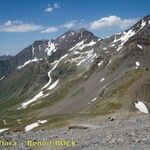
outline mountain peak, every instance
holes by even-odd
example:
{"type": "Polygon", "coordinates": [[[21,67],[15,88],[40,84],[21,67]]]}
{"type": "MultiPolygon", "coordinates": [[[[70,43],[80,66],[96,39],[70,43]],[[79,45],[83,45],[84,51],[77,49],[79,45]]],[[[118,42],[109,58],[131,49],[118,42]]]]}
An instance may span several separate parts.
{"type": "Polygon", "coordinates": [[[146,28],[150,25],[150,15],[148,15],[144,17],[137,22],[137,23],[127,30],[124,32],[129,32],[127,31],[131,30],[135,32],[138,32],[146,28]]]}
{"type": "Polygon", "coordinates": [[[39,44],[49,41],[48,39],[41,39],[43,40],[38,40],[34,41],[33,45],[39,44]]]}
{"type": "Polygon", "coordinates": [[[148,20],[149,22],[150,18],[150,15],[146,15],[148,16],[143,17],[143,20],[146,20],[144,21],[148,20]]]}
{"type": "Polygon", "coordinates": [[[80,28],[79,31],[79,33],[86,33],[92,35],[94,34],[92,33],[85,28],[80,28]]]}
{"type": "Polygon", "coordinates": [[[56,40],[63,40],[75,34],[76,32],[74,30],[70,30],[66,32],[57,38],[56,40]]]}
{"type": "Polygon", "coordinates": [[[84,28],[80,28],[79,31],[80,32],[86,32],[84,31],[89,32],[89,31],[84,28]]]}

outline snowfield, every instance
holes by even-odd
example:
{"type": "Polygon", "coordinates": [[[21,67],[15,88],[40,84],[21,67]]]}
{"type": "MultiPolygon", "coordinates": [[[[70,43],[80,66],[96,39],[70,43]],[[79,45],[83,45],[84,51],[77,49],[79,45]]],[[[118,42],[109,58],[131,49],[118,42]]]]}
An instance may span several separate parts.
{"type": "Polygon", "coordinates": [[[69,55],[67,54],[63,56],[60,58],[60,59],[56,61],[54,66],[53,67],[48,73],[49,81],[46,85],[42,87],[42,91],[41,91],[32,98],[26,102],[25,102],[20,105],[22,106],[17,109],[23,109],[27,108],[28,105],[36,101],[41,98],[48,96],[49,94],[44,95],[43,92],[44,89],[49,90],[51,90],[57,86],[59,82],[59,79],[56,81],[51,85],[50,85],[52,81],[51,74],[52,71],[56,68],[60,61],[66,57],[67,56],[69,55]]]}
{"type": "Polygon", "coordinates": [[[48,73],[49,80],[47,84],[41,88],[43,89],[47,88],[51,83],[52,81],[51,74],[53,70],[55,70],[60,61],[64,59],[64,58],[68,56],[68,54],[67,54],[63,56],[59,59],[60,60],[55,61],[55,65],[53,67],[48,73]]]}
{"type": "Polygon", "coordinates": [[[0,78],[0,81],[4,79],[5,77],[4,76],[0,78]]]}
{"type": "Polygon", "coordinates": [[[141,112],[149,114],[147,113],[149,113],[147,108],[145,104],[143,102],[139,101],[137,102],[139,103],[134,103],[136,108],[141,112]]]}
{"type": "Polygon", "coordinates": [[[140,63],[141,62],[137,61],[135,63],[136,66],[135,69],[138,69],[140,65],[140,63]]]}
{"type": "Polygon", "coordinates": [[[96,101],[97,99],[97,97],[93,98],[89,103],[88,101],[88,104],[92,104],[91,103],[96,101]]]}
{"type": "Polygon", "coordinates": [[[40,98],[44,95],[42,90],[41,92],[40,92],[31,99],[29,101],[22,103],[21,109],[22,108],[24,109],[27,108],[28,105],[34,102],[40,98]]]}
{"type": "Polygon", "coordinates": [[[91,42],[83,45],[78,48],[80,50],[82,50],[87,47],[90,47],[96,44],[98,42],[91,41],[91,42]]]}
{"type": "Polygon", "coordinates": [[[46,123],[48,121],[46,120],[38,120],[38,121],[32,124],[26,126],[25,129],[26,132],[30,131],[35,128],[41,125],[42,124],[46,123]]]}
{"type": "Polygon", "coordinates": [[[99,81],[101,82],[105,81],[105,78],[103,78],[99,81]]]}
{"type": "Polygon", "coordinates": [[[69,50],[70,51],[77,49],[82,50],[87,47],[90,47],[96,44],[98,42],[96,42],[92,40],[91,42],[84,44],[85,41],[82,41],[78,43],[69,50]]]}
{"type": "Polygon", "coordinates": [[[41,59],[35,58],[27,61],[22,65],[17,67],[18,69],[22,69],[23,68],[27,65],[33,62],[37,62],[43,60],[41,59]]]}
{"type": "Polygon", "coordinates": [[[138,44],[137,46],[141,49],[143,49],[143,47],[142,46],[138,44]]]}
{"type": "Polygon", "coordinates": [[[97,65],[100,67],[103,63],[103,61],[100,61],[97,65]]]}
{"type": "Polygon", "coordinates": [[[124,45],[128,40],[130,38],[134,35],[136,34],[132,29],[128,30],[130,31],[124,32],[123,33],[119,39],[115,39],[112,43],[117,43],[115,42],[121,41],[121,44],[118,46],[117,51],[117,52],[120,51],[120,48],[121,50],[124,45]]]}
{"type": "Polygon", "coordinates": [[[142,20],[141,26],[140,30],[141,29],[146,26],[146,21],[142,20]]]}
{"type": "Polygon", "coordinates": [[[56,81],[47,88],[47,90],[51,90],[56,87],[59,82],[59,79],[56,81]]]}
{"type": "Polygon", "coordinates": [[[0,133],[1,133],[8,130],[10,128],[3,128],[5,129],[0,129],[0,133]]]}
{"type": "Polygon", "coordinates": [[[48,41],[48,46],[45,50],[45,51],[47,54],[47,56],[51,56],[53,52],[54,52],[58,49],[54,46],[56,45],[51,41],[48,41]]]}

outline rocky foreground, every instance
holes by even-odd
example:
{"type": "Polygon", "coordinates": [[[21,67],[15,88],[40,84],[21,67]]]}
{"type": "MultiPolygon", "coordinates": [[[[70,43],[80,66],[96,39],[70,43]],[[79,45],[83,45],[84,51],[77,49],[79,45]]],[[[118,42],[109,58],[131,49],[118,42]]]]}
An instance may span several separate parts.
{"type": "Polygon", "coordinates": [[[71,124],[66,127],[57,128],[52,130],[46,130],[34,131],[23,133],[14,132],[8,133],[6,132],[1,134],[0,139],[2,144],[2,140],[16,141],[18,146],[2,147],[0,149],[19,150],[31,150],[29,149],[50,150],[60,149],[67,150],[111,150],[150,150],[150,116],[145,114],[135,113],[137,114],[119,116],[121,115],[114,115],[102,117],[98,117],[90,119],[77,120],[72,122],[71,124]],[[29,147],[25,144],[28,139],[34,142],[56,141],[65,140],[77,142],[76,145],[69,147],[67,145],[63,147],[61,146],[46,146],[48,147],[42,146],[29,147]]]}

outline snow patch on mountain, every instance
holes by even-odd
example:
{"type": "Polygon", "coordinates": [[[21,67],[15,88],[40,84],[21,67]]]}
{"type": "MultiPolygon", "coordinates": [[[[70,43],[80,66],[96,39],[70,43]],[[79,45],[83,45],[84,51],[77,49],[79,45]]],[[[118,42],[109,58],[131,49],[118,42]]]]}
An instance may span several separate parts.
{"type": "Polygon", "coordinates": [[[143,48],[141,45],[137,44],[137,45],[140,49],[144,49],[143,48]]]}
{"type": "Polygon", "coordinates": [[[112,44],[109,46],[114,47],[115,47],[115,44],[112,44]]]}
{"type": "Polygon", "coordinates": [[[94,49],[91,49],[91,50],[83,52],[81,52],[77,51],[77,50],[73,52],[73,54],[77,54],[77,57],[74,57],[69,61],[73,62],[78,63],[75,65],[80,66],[82,63],[91,64],[97,56],[95,52],[94,54],[94,49]]]}
{"type": "Polygon", "coordinates": [[[3,119],[3,125],[6,125],[7,124],[5,119],[4,121],[3,119]]]}
{"type": "Polygon", "coordinates": [[[58,60],[57,60],[54,62],[55,64],[53,67],[48,73],[49,80],[47,84],[41,88],[44,89],[46,88],[51,84],[52,80],[51,75],[52,71],[56,68],[60,61],[64,59],[64,58],[68,56],[68,54],[67,54],[63,56],[58,60]]]}
{"type": "Polygon", "coordinates": [[[48,45],[46,49],[45,50],[46,54],[47,52],[47,56],[51,56],[52,54],[53,53],[58,49],[56,48],[54,43],[52,41],[48,41],[48,45]]]}
{"type": "Polygon", "coordinates": [[[105,48],[104,46],[103,50],[107,50],[106,46],[105,48]]]}
{"type": "Polygon", "coordinates": [[[96,44],[97,43],[92,40],[91,42],[83,45],[77,48],[81,50],[82,50],[87,47],[90,47],[96,44]]]}
{"type": "Polygon", "coordinates": [[[90,101],[93,102],[97,100],[97,97],[95,97],[95,98],[90,101]]]}
{"type": "Polygon", "coordinates": [[[21,124],[21,119],[17,119],[18,124],[21,124]]]}
{"type": "Polygon", "coordinates": [[[135,65],[139,67],[140,66],[140,62],[137,61],[135,64],[137,64],[135,65]]]}
{"type": "Polygon", "coordinates": [[[33,129],[41,125],[42,124],[46,123],[48,121],[46,120],[38,120],[38,121],[29,125],[28,125],[24,128],[25,130],[25,132],[31,131],[33,129]]]}
{"type": "Polygon", "coordinates": [[[68,54],[65,55],[60,58],[60,59],[55,61],[55,65],[53,67],[48,73],[49,81],[46,85],[42,87],[42,91],[41,91],[37,94],[31,99],[26,102],[25,102],[20,105],[22,106],[17,109],[23,109],[27,108],[28,105],[38,100],[39,99],[44,97],[45,96],[43,92],[44,92],[43,89],[47,88],[47,90],[51,90],[56,87],[59,81],[60,80],[55,81],[52,85],[50,85],[52,81],[51,74],[51,73],[57,66],[61,60],[68,56],[68,54]]]}
{"type": "Polygon", "coordinates": [[[68,51],[71,51],[77,49],[82,50],[87,47],[90,47],[96,44],[98,42],[96,42],[92,40],[91,42],[84,44],[84,40],[81,41],[74,46],[68,51]]]}
{"type": "Polygon", "coordinates": [[[121,44],[118,45],[117,52],[121,49],[122,49],[122,48],[124,45],[128,40],[130,38],[137,33],[131,29],[129,31],[125,32],[124,31],[119,39],[115,39],[112,43],[112,44],[117,42],[120,41],[121,41],[121,44]]]}
{"type": "Polygon", "coordinates": [[[103,63],[103,61],[100,61],[97,65],[100,67],[103,63]]]}
{"type": "Polygon", "coordinates": [[[60,38],[62,39],[65,39],[66,35],[64,35],[60,38]]]}
{"type": "MultiPolygon", "coordinates": [[[[40,92],[33,97],[33,98],[26,102],[22,103],[21,109],[22,108],[24,109],[27,108],[28,105],[36,101],[44,95],[42,90],[41,92],[40,90],[40,92]]],[[[19,109],[20,109],[20,108],[19,107],[19,109]]]]}
{"type": "Polygon", "coordinates": [[[146,26],[146,21],[142,20],[140,29],[141,29],[146,26]]]}
{"type": "Polygon", "coordinates": [[[76,33],[73,31],[69,34],[74,35],[76,33]]]}
{"type": "Polygon", "coordinates": [[[51,90],[55,88],[58,84],[59,83],[59,79],[56,81],[47,88],[47,90],[51,90]]]}
{"type": "Polygon", "coordinates": [[[78,61],[77,66],[81,65],[82,63],[86,61],[85,57],[84,59],[82,59],[79,63],[78,61]]]}
{"type": "Polygon", "coordinates": [[[41,45],[38,46],[39,51],[41,51],[41,45]]]}
{"type": "Polygon", "coordinates": [[[142,20],[140,28],[135,32],[134,29],[131,29],[126,32],[124,32],[120,34],[117,35],[121,35],[121,37],[117,39],[116,36],[113,42],[111,43],[113,44],[119,41],[121,41],[121,44],[118,45],[117,52],[121,49],[122,49],[124,45],[129,39],[130,38],[136,34],[138,32],[145,27],[147,23],[145,22],[147,21],[142,20]]]}
{"type": "Polygon", "coordinates": [[[0,81],[4,79],[6,77],[4,76],[0,78],[0,81]]]}
{"type": "Polygon", "coordinates": [[[84,63],[88,65],[89,64],[91,64],[97,56],[96,53],[92,53],[91,55],[90,53],[82,59],[81,60],[81,61],[77,63],[77,67],[78,66],[84,63]]]}
{"type": "Polygon", "coordinates": [[[68,50],[71,51],[75,49],[77,49],[84,44],[84,41],[83,40],[81,41],[74,46],[70,49],[68,50]]]}
{"type": "Polygon", "coordinates": [[[32,48],[32,55],[34,55],[35,51],[34,53],[35,49],[33,45],[32,48]]]}
{"type": "Polygon", "coordinates": [[[87,103],[90,104],[96,101],[97,99],[97,97],[93,98],[90,102],[87,103]]]}
{"type": "Polygon", "coordinates": [[[138,61],[135,62],[136,68],[137,69],[138,69],[140,65],[140,62],[138,61]]]}
{"type": "Polygon", "coordinates": [[[107,65],[107,66],[111,64],[112,63],[112,59],[110,59],[107,65]]]}
{"type": "Polygon", "coordinates": [[[146,113],[148,114],[149,112],[147,108],[143,102],[139,101],[137,102],[139,103],[134,103],[136,108],[141,112],[146,113]]]}
{"type": "Polygon", "coordinates": [[[100,82],[106,81],[105,80],[104,76],[103,78],[101,78],[100,82]]]}
{"type": "Polygon", "coordinates": [[[1,133],[8,130],[10,128],[3,128],[5,129],[0,129],[0,133],[1,133]]]}
{"type": "Polygon", "coordinates": [[[35,57],[35,58],[27,61],[22,65],[17,67],[18,69],[22,69],[23,68],[27,65],[33,62],[38,62],[42,60],[42,59],[43,58],[39,59],[35,57]]]}

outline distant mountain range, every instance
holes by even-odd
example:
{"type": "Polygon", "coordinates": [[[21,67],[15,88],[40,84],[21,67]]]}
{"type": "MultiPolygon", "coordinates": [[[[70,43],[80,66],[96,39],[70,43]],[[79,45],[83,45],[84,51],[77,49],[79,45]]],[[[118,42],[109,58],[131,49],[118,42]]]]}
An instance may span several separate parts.
{"type": "Polygon", "coordinates": [[[83,28],[78,31],[70,30],[54,40],[46,40],[36,41],[31,45],[24,49],[15,56],[0,56],[0,120],[6,120],[7,125],[0,123],[1,128],[7,127],[10,130],[23,130],[27,124],[43,118],[50,121],[50,115],[67,114],[96,114],[100,115],[112,113],[118,111],[134,111],[138,108],[137,104],[141,101],[148,111],[150,110],[150,14],[142,19],[129,29],[119,34],[111,36],[105,39],[100,38],[83,28]],[[21,120],[21,124],[18,124],[18,120],[21,120]]]}
{"type": "Polygon", "coordinates": [[[4,56],[0,56],[0,60],[8,60],[12,58],[14,56],[8,55],[2,55],[4,56]]]}

